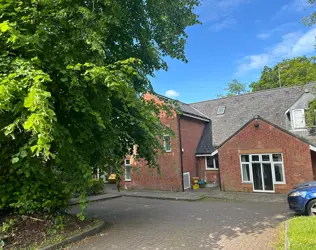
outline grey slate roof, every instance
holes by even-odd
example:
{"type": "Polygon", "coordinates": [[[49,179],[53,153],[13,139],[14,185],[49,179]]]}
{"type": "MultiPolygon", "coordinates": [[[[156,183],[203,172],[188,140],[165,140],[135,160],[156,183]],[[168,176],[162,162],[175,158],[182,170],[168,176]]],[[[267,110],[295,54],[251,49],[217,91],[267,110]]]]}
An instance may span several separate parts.
{"type": "Polygon", "coordinates": [[[196,154],[210,154],[213,152],[212,141],[212,127],[211,122],[209,122],[205,124],[204,130],[199,142],[199,143],[196,150],[196,154]]]}
{"type": "Polygon", "coordinates": [[[206,119],[211,119],[205,115],[190,105],[179,101],[178,104],[180,108],[180,110],[184,113],[182,114],[187,114],[199,117],[206,119]]]}
{"type": "Polygon", "coordinates": [[[208,117],[193,107],[189,104],[187,104],[177,100],[157,94],[155,94],[159,97],[164,100],[175,102],[176,102],[179,107],[180,111],[184,114],[192,115],[196,117],[201,118],[208,119],[209,121],[209,117],[208,117]]]}
{"type": "Polygon", "coordinates": [[[223,98],[195,103],[192,103],[191,106],[197,109],[207,116],[212,120],[212,130],[213,144],[214,148],[222,143],[250,120],[257,115],[270,122],[286,130],[290,130],[290,123],[288,118],[285,113],[299,98],[303,94],[305,89],[313,91],[316,86],[316,82],[305,84],[306,85],[283,88],[279,88],[261,91],[230,97],[223,98]],[[217,115],[218,106],[225,106],[226,108],[224,115],[217,115]]]}

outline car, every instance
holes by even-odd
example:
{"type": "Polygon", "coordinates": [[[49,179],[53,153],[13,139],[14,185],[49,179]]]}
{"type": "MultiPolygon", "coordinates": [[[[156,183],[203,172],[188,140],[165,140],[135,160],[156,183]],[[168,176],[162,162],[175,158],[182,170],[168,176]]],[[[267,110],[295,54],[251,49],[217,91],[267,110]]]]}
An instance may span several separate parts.
{"type": "Polygon", "coordinates": [[[316,182],[314,181],[312,182],[308,182],[300,184],[295,186],[292,191],[288,194],[288,202],[290,210],[294,211],[298,213],[305,214],[312,216],[316,216],[316,182]]]}

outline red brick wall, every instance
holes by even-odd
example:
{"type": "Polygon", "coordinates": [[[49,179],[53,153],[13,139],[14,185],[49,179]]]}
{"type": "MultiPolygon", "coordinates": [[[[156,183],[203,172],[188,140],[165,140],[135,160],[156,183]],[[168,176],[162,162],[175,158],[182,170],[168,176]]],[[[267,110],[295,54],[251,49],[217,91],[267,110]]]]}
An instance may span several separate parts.
{"type": "Polygon", "coordinates": [[[202,134],[204,129],[205,123],[206,122],[202,121],[183,116],[181,116],[180,123],[181,133],[182,147],[184,151],[183,152],[183,171],[186,172],[190,172],[191,182],[192,184],[192,177],[198,176],[198,170],[197,172],[198,164],[197,159],[195,155],[196,149],[200,140],[202,134]]]}
{"type": "MultiPolygon", "coordinates": [[[[171,139],[172,152],[162,152],[159,157],[158,161],[160,168],[160,175],[158,174],[157,169],[149,169],[145,162],[141,160],[137,162],[132,159],[132,177],[130,182],[124,180],[124,175],[122,184],[124,188],[129,189],[140,189],[163,190],[178,191],[182,191],[182,177],[180,159],[179,131],[178,126],[178,119],[176,113],[174,112],[172,117],[168,117],[164,114],[161,114],[160,118],[162,123],[168,126],[176,133],[176,137],[171,139]]],[[[156,98],[148,94],[144,96],[148,100],[154,98],[155,101],[159,103],[161,101],[156,98]]]]}
{"type": "Polygon", "coordinates": [[[219,185],[219,170],[206,170],[205,159],[205,157],[199,157],[197,158],[198,164],[198,176],[202,179],[206,181],[207,183],[215,186],[219,185]]]}
{"type": "Polygon", "coordinates": [[[224,191],[239,191],[252,192],[252,184],[242,184],[241,176],[240,163],[239,157],[240,153],[269,153],[278,152],[283,153],[283,158],[286,184],[275,185],[275,193],[285,193],[291,190],[294,185],[306,181],[311,181],[313,178],[311,155],[309,145],[265,122],[259,119],[259,127],[255,128],[253,122],[249,123],[245,128],[240,131],[219,149],[219,161],[221,181],[221,186],[224,191]]]}

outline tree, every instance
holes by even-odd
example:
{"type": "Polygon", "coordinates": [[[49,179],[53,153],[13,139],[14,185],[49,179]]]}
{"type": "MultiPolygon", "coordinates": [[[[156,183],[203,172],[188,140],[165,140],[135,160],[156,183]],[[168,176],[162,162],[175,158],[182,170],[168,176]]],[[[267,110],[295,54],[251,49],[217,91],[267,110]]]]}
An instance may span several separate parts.
{"type": "MultiPolygon", "coordinates": [[[[247,92],[246,85],[239,82],[238,80],[234,79],[233,79],[231,83],[228,83],[228,87],[224,90],[227,91],[227,92],[225,96],[230,97],[228,96],[233,96],[242,94],[247,92]]],[[[225,97],[222,95],[218,95],[218,97],[225,97]]]]}
{"type": "MultiPolygon", "coordinates": [[[[315,109],[316,111],[316,99],[313,100],[313,101],[309,103],[309,108],[306,112],[307,123],[309,127],[311,127],[315,126],[316,116],[315,109]]],[[[303,20],[306,26],[311,26],[316,23],[316,11],[313,11],[310,15],[303,20]]],[[[316,4],[316,0],[308,0],[308,1],[314,8],[315,9],[316,4]]],[[[316,79],[315,77],[314,80],[316,79]]]]}
{"type": "MultiPolygon", "coordinates": [[[[316,23],[316,11],[313,11],[310,15],[303,19],[304,24],[308,26],[311,26],[316,23]]],[[[316,4],[316,0],[307,0],[308,3],[312,5],[310,6],[315,8],[316,4]]]]}
{"type": "Polygon", "coordinates": [[[304,84],[308,82],[316,80],[316,57],[307,58],[306,56],[303,56],[290,59],[286,59],[272,67],[265,66],[262,72],[259,81],[250,83],[250,88],[254,91],[262,90],[267,89],[276,88],[281,86],[284,87],[299,85],[304,84]]]}
{"type": "Polygon", "coordinates": [[[144,0],[127,1],[119,0],[112,1],[100,0],[61,0],[57,1],[35,0],[22,1],[0,0],[0,148],[0,209],[12,209],[20,212],[55,211],[64,207],[73,193],[81,193],[83,201],[93,168],[97,167],[112,166],[121,169],[123,157],[131,152],[133,145],[140,145],[138,152],[139,156],[145,159],[150,167],[158,167],[155,160],[161,146],[160,138],[167,128],[159,122],[158,116],[161,110],[170,111],[167,105],[159,105],[143,99],[142,94],[153,91],[147,76],[153,76],[155,70],[168,69],[162,57],[169,56],[186,62],[184,50],[187,36],[185,32],[186,27],[199,23],[193,9],[199,4],[198,0],[162,0],[158,1],[144,0]]]}

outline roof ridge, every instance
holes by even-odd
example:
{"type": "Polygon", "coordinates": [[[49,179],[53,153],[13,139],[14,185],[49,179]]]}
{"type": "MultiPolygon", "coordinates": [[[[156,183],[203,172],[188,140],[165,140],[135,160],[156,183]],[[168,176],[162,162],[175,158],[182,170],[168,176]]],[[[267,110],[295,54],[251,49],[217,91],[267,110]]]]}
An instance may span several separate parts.
{"type": "Polygon", "coordinates": [[[295,85],[296,86],[280,87],[274,88],[262,90],[257,91],[253,92],[250,92],[238,95],[233,96],[229,96],[220,98],[212,99],[196,102],[191,103],[189,104],[191,107],[191,104],[196,104],[206,102],[222,100],[227,99],[236,98],[242,96],[252,95],[265,92],[271,92],[286,89],[291,89],[301,87],[303,87],[307,85],[316,85],[316,81],[312,81],[305,84],[295,85]]]}
{"type": "Polygon", "coordinates": [[[197,109],[192,106],[193,105],[188,104],[189,106],[198,112],[202,115],[209,119],[211,118],[209,117],[197,109]]]}

